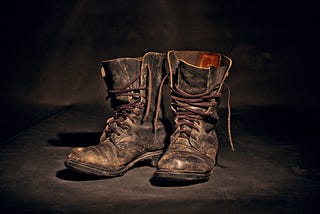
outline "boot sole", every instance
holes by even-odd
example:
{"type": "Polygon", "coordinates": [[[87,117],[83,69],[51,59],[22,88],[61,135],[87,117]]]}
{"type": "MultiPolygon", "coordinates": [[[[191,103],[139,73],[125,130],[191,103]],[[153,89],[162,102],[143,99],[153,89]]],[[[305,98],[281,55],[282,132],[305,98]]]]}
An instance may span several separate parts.
{"type": "Polygon", "coordinates": [[[97,176],[110,177],[115,177],[124,175],[127,171],[133,167],[136,163],[141,162],[146,160],[150,160],[152,166],[156,166],[158,161],[164,152],[161,150],[159,151],[149,152],[142,155],[130,162],[126,165],[119,169],[107,169],[101,168],[88,164],[81,162],[75,160],[69,159],[65,161],[65,165],[66,167],[75,171],[87,174],[92,174],[97,176]]]}
{"type": "Polygon", "coordinates": [[[180,182],[197,181],[195,182],[205,181],[209,180],[210,175],[211,177],[212,172],[202,173],[188,172],[173,172],[165,170],[157,170],[154,175],[154,179],[156,179],[162,181],[169,181],[180,182]]]}

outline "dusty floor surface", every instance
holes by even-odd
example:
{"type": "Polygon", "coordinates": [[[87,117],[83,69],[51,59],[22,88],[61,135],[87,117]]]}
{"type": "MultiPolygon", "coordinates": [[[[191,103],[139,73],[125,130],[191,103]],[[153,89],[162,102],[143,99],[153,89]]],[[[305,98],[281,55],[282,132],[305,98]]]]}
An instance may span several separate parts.
{"type": "MultiPolygon", "coordinates": [[[[25,130],[2,144],[0,161],[1,169],[0,187],[1,191],[1,209],[6,211],[67,213],[72,212],[89,213],[93,212],[116,213],[120,212],[141,213],[273,213],[302,213],[306,211],[319,210],[317,206],[320,185],[319,162],[316,158],[319,146],[311,139],[299,135],[295,136],[279,135],[281,127],[262,122],[266,117],[267,112],[278,114],[274,108],[249,108],[238,110],[234,110],[232,127],[237,151],[233,153],[229,147],[225,131],[226,129],[223,117],[218,127],[220,134],[220,148],[219,163],[227,168],[217,167],[210,180],[205,183],[179,186],[155,183],[151,179],[155,168],[150,167],[147,162],[140,164],[128,172],[124,176],[110,179],[100,179],[92,176],[80,174],[69,170],[64,167],[64,159],[72,147],[91,145],[97,143],[101,127],[103,127],[105,112],[102,106],[94,107],[90,106],[80,107],[73,106],[63,109],[55,114],[25,130]],[[268,129],[269,135],[265,135],[268,129]]],[[[289,124],[280,124],[291,128],[289,124]]],[[[270,120],[276,116],[269,115],[270,120]]]]}

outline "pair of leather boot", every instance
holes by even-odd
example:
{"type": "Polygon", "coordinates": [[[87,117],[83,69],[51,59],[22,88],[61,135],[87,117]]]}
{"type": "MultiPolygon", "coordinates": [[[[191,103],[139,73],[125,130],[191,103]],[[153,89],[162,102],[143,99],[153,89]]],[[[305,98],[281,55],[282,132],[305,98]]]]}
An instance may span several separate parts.
{"type": "Polygon", "coordinates": [[[103,61],[101,71],[108,89],[108,97],[114,110],[114,116],[109,118],[98,145],[73,149],[66,159],[65,164],[68,168],[85,173],[110,177],[122,175],[140,161],[150,160],[152,165],[157,167],[154,177],[159,179],[179,181],[200,181],[207,180],[213,171],[218,148],[218,139],[214,129],[218,118],[216,109],[224,82],[228,74],[232,62],[230,58],[220,54],[201,51],[170,51],[166,54],[149,52],[140,58],[122,58],[103,61]],[[169,78],[170,95],[163,100],[163,86],[166,86],[169,78]],[[172,123],[166,123],[169,110],[174,116],[172,123]]]}

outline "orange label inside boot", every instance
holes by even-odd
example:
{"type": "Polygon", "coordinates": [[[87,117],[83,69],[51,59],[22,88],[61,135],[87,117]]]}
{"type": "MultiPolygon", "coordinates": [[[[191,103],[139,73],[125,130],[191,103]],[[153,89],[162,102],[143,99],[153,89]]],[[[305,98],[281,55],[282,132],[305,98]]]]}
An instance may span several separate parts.
{"type": "Polygon", "coordinates": [[[201,55],[199,65],[201,67],[207,67],[211,66],[218,67],[220,66],[220,55],[216,54],[209,54],[205,53],[201,55]]]}

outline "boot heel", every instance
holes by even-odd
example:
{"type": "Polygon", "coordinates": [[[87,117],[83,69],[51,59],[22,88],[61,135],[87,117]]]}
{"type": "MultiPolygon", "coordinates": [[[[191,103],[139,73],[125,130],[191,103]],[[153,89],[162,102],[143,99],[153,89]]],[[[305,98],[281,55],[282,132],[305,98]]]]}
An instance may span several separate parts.
{"type": "Polygon", "coordinates": [[[157,155],[153,156],[150,158],[151,162],[151,166],[153,167],[157,167],[158,162],[162,156],[162,153],[161,155],[157,155]]]}

